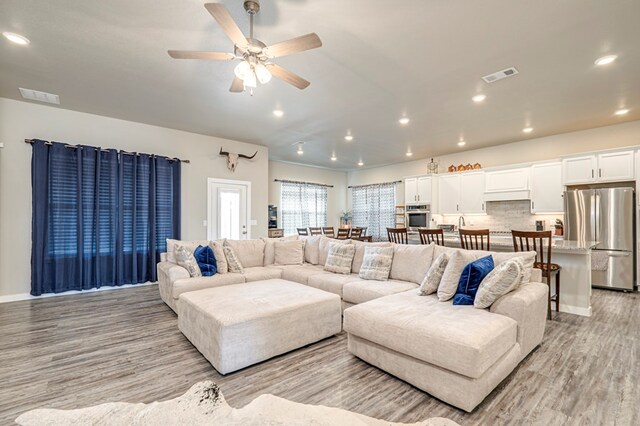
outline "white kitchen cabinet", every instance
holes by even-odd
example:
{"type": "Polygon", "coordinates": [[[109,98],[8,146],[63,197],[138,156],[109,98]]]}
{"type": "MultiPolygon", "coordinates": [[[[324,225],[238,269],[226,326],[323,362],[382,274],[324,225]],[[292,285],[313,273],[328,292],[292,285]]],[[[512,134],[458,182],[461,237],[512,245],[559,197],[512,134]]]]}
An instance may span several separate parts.
{"type": "Polygon", "coordinates": [[[563,212],[564,208],[563,199],[564,186],[562,183],[562,162],[554,162],[552,163],[538,164],[531,166],[531,213],[556,213],[563,212]]]}
{"type": "Polygon", "coordinates": [[[442,175],[438,177],[438,213],[443,215],[450,214],[460,214],[459,206],[460,202],[460,175],[442,175]]]}
{"type": "Polygon", "coordinates": [[[634,180],[634,155],[633,151],[623,151],[621,152],[603,153],[598,155],[598,167],[597,180],[600,182],[623,181],[628,180],[634,180]]]}
{"type": "Polygon", "coordinates": [[[562,160],[562,172],[563,182],[565,185],[589,183],[595,182],[596,180],[595,170],[597,166],[597,159],[596,155],[586,155],[588,156],[583,156],[568,158],[562,160]]]}
{"type": "Polygon", "coordinates": [[[525,191],[529,190],[529,174],[530,172],[528,167],[519,168],[487,172],[486,171],[485,186],[486,193],[501,192],[525,191]]]}
{"type": "Polygon", "coordinates": [[[485,173],[482,172],[460,174],[460,204],[459,209],[464,214],[468,214],[485,213],[485,208],[484,194],[485,186],[485,173]]]}
{"type": "Polygon", "coordinates": [[[431,204],[432,198],[432,178],[429,176],[417,177],[405,178],[405,205],[431,204]]]}
{"type": "MultiPolygon", "coordinates": [[[[640,196],[637,194],[640,194],[640,151],[636,151],[635,156],[635,172],[637,177],[636,182],[636,198],[639,205],[640,205],[640,196]]],[[[640,250],[638,250],[638,257],[640,260],[640,250]]],[[[640,269],[640,262],[639,260],[638,265],[639,271],[640,269]]],[[[638,238],[638,243],[640,246],[640,238],[638,238]]],[[[640,227],[638,227],[639,231],[640,233],[640,227]]]]}
{"type": "Polygon", "coordinates": [[[596,183],[627,181],[635,179],[634,160],[634,151],[619,151],[617,152],[607,152],[594,155],[590,155],[573,157],[563,159],[563,181],[565,185],[596,183]]]}

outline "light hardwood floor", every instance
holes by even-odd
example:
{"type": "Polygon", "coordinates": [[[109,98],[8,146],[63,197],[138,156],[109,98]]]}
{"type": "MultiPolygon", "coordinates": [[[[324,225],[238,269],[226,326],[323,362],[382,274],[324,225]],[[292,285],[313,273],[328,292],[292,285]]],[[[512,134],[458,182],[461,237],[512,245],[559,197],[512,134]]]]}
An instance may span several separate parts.
{"type": "Polygon", "coordinates": [[[299,402],[339,407],[391,421],[413,422],[433,416],[447,417],[463,425],[546,424],[640,425],[640,295],[594,290],[592,318],[563,314],[548,322],[544,342],[471,414],[460,411],[352,356],[346,351],[346,336],[342,334],[226,376],[219,375],[178,330],[176,315],[160,300],[156,285],[119,290],[0,304],[0,424],[10,424],[21,412],[38,407],[75,408],[111,401],[147,402],[177,397],[198,381],[210,379],[219,384],[228,403],[239,408],[261,394],[270,393],[299,402]]]}

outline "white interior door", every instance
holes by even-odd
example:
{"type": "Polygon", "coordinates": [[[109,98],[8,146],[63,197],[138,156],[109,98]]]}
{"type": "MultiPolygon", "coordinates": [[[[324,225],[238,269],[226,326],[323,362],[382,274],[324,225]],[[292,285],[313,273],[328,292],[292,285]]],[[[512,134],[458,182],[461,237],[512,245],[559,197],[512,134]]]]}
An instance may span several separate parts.
{"type": "Polygon", "coordinates": [[[208,212],[207,229],[208,239],[213,240],[225,238],[236,240],[250,239],[250,182],[225,180],[219,179],[209,179],[208,188],[208,212]]]}

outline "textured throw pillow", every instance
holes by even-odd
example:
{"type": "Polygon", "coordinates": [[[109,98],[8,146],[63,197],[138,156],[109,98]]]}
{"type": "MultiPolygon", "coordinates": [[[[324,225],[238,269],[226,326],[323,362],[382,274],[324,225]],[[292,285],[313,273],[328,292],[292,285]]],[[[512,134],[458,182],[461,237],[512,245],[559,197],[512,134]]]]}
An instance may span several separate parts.
{"type": "Polygon", "coordinates": [[[198,277],[202,276],[202,275],[197,262],[191,250],[185,246],[180,244],[176,244],[174,251],[175,256],[177,264],[185,268],[189,273],[190,277],[198,277]]]}
{"type": "Polygon", "coordinates": [[[304,254],[305,240],[293,240],[289,241],[275,241],[275,265],[302,265],[304,262],[304,254]]]}
{"type": "Polygon", "coordinates": [[[518,288],[522,282],[524,275],[524,263],[522,257],[517,257],[506,261],[495,267],[484,279],[479,286],[474,302],[474,307],[481,309],[489,308],[494,302],[504,295],[518,288]]]}
{"type": "Polygon", "coordinates": [[[342,274],[350,274],[353,259],[355,252],[355,247],[353,244],[333,243],[328,244],[328,253],[326,263],[324,267],[324,270],[331,272],[342,274]]]}
{"type": "Polygon", "coordinates": [[[327,260],[329,247],[330,244],[350,244],[353,242],[350,240],[338,240],[331,238],[326,237],[321,235],[319,243],[319,247],[318,264],[321,265],[325,265],[327,260]]]}
{"type": "Polygon", "coordinates": [[[446,301],[452,299],[457,290],[460,277],[465,266],[480,257],[477,252],[457,249],[450,256],[439,286],[437,290],[437,296],[440,301],[446,301]]]}
{"type": "Polygon", "coordinates": [[[354,244],[355,248],[355,253],[354,258],[352,264],[352,273],[359,273],[364,259],[365,251],[366,247],[393,247],[391,242],[363,242],[356,240],[352,240],[352,244],[354,244]]]}
{"type": "Polygon", "coordinates": [[[390,273],[394,252],[394,247],[375,247],[367,246],[364,250],[364,258],[359,273],[359,277],[365,280],[387,281],[390,273]]]}
{"type": "Polygon", "coordinates": [[[212,248],[217,265],[217,273],[222,274],[226,274],[228,271],[228,265],[224,251],[224,239],[210,242],[210,247],[212,248]]]}
{"type": "Polygon", "coordinates": [[[226,257],[229,273],[244,273],[244,269],[242,264],[234,251],[231,247],[225,246],[223,248],[225,257],[226,257]]]}
{"type": "Polygon", "coordinates": [[[214,276],[217,272],[217,265],[215,257],[213,251],[209,245],[203,246],[201,245],[196,248],[194,252],[194,256],[197,262],[201,272],[202,276],[214,276]]]}
{"type": "Polygon", "coordinates": [[[476,260],[465,266],[460,278],[457,291],[453,299],[453,305],[473,305],[479,287],[482,281],[494,268],[494,264],[493,257],[490,255],[476,260]]]}
{"type": "Polygon", "coordinates": [[[175,248],[177,244],[183,245],[191,251],[194,252],[196,248],[200,245],[206,246],[210,242],[206,240],[198,240],[186,241],[171,239],[167,238],[166,241],[166,261],[173,263],[177,263],[175,256],[175,248]]]}
{"type": "Polygon", "coordinates": [[[445,270],[448,263],[449,257],[446,253],[442,253],[435,259],[424,278],[419,289],[419,295],[423,296],[431,294],[436,292],[440,283],[445,270]]]}
{"type": "Polygon", "coordinates": [[[499,252],[477,251],[481,258],[482,257],[488,255],[492,255],[494,259],[495,266],[497,266],[504,262],[513,258],[520,257],[523,259],[523,263],[524,267],[522,284],[525,284],[531,281],[531,276],[534,264],[536,257],[536,251],[510,252],[499,252]]]}

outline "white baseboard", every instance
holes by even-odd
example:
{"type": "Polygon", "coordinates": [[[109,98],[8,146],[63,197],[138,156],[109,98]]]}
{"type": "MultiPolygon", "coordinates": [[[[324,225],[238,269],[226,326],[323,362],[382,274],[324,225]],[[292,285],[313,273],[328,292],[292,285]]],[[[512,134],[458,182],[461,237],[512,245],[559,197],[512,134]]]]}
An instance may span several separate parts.
{"type": "Polygon", "coordinates": [[[589,317],[592,315],[592,309],[590,305],[588,308],[574,306],[570,305],[560,304],[560,312],[568,313],[578,315],[589,317]]]}
{"type": "Polygon", "coordinates": [[[158,282],[145,282],[147,283],[135,284],[127,284],[120,286],[105,286],[98,288],[80,291],[75,290],[59,293],[47,293],[40,296],[33,296],[28,293],[23,293],[10,295],[0,296],[0,303],[4,303],[17,301],[41,299],[43,298],[63,296],[78,294],[82,294],[105,291],[125,289],[127,288],[154,285],[158,282]]]}

